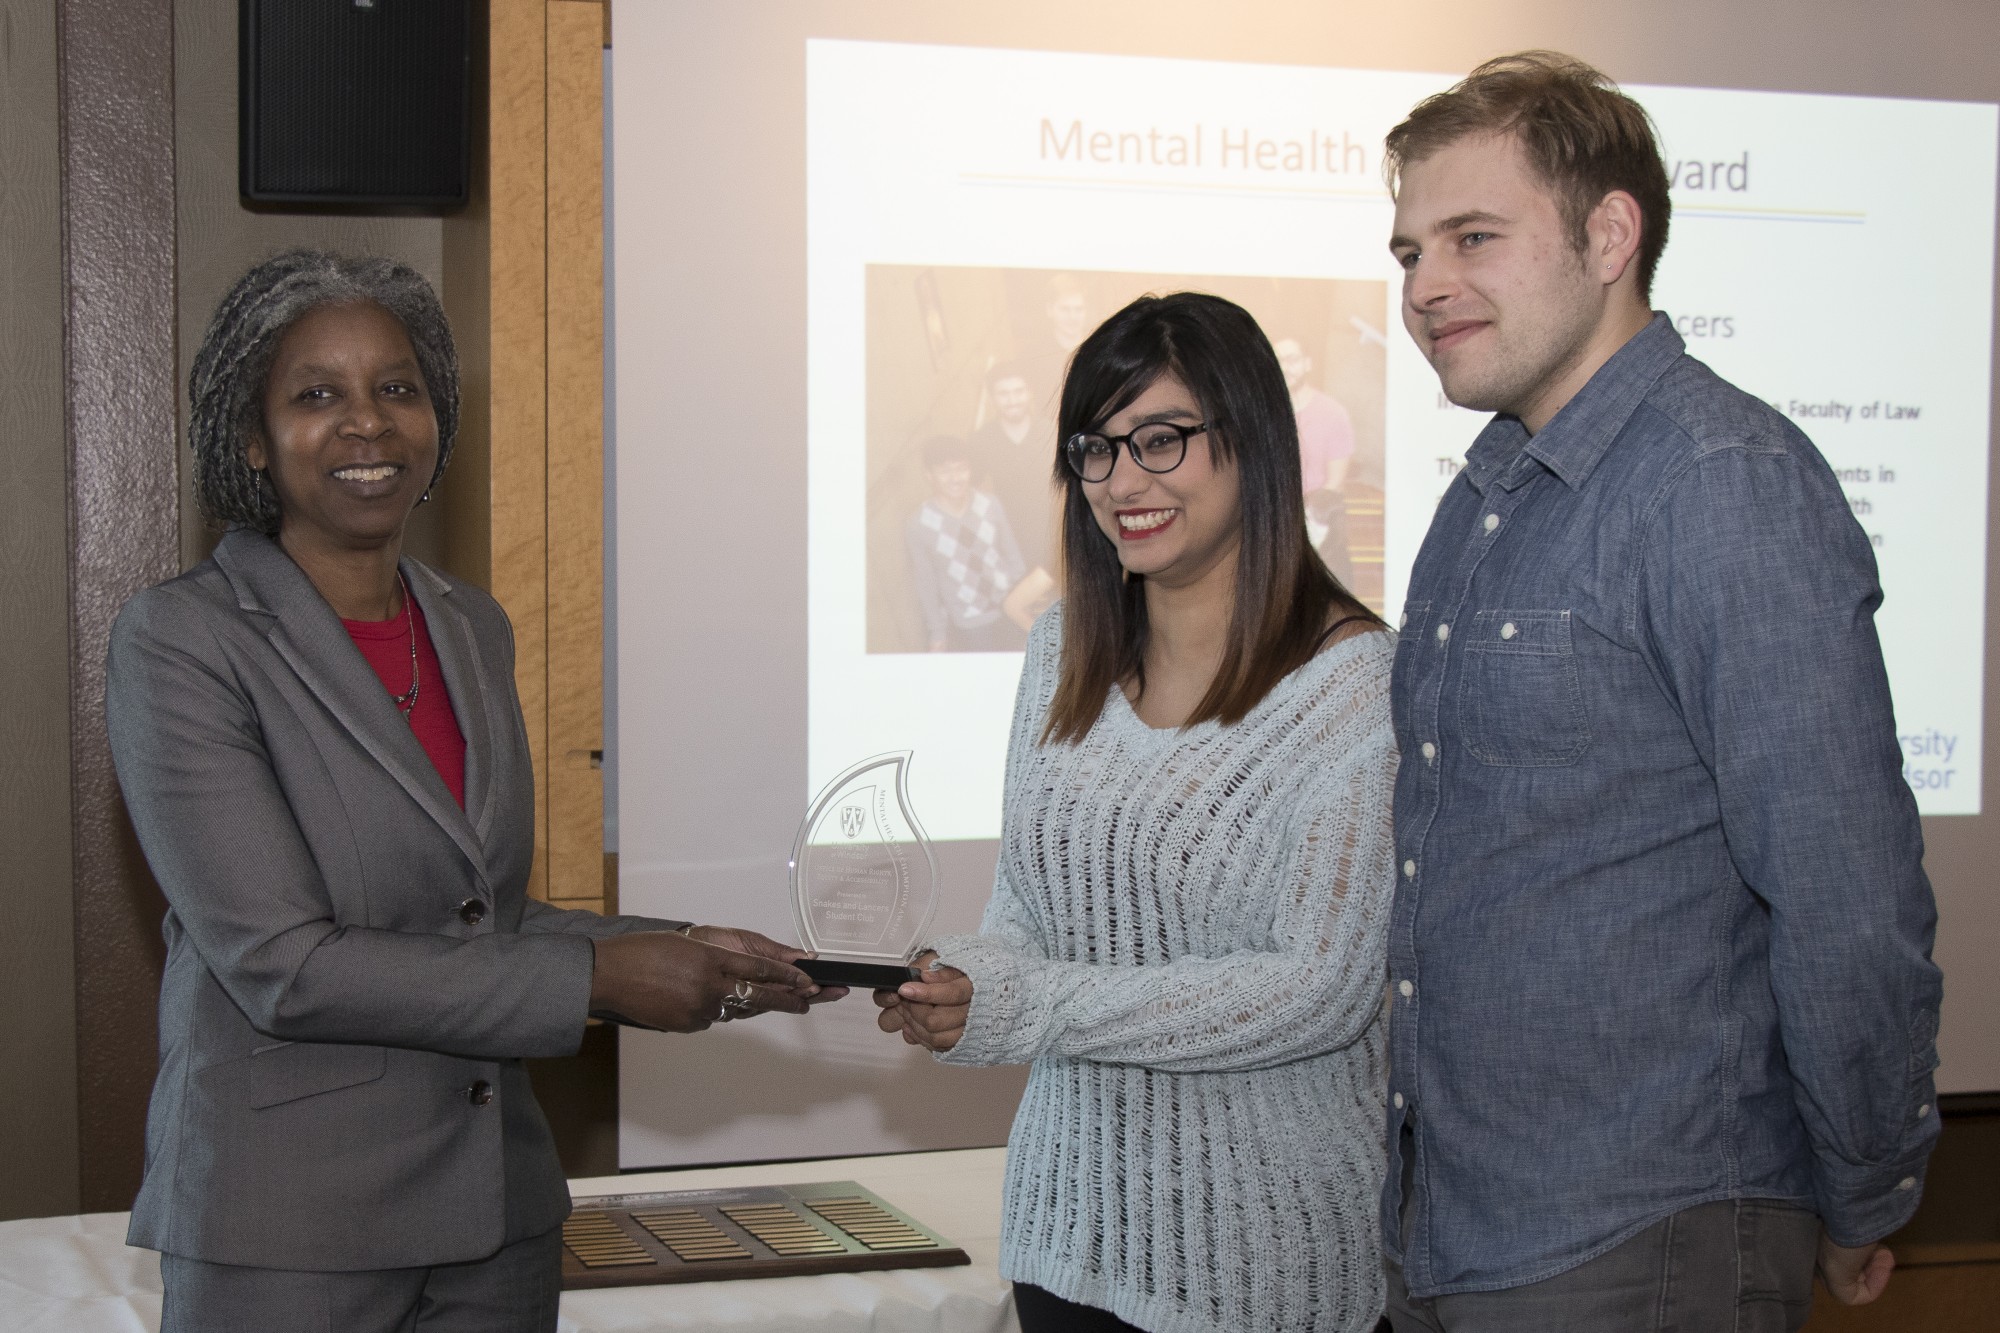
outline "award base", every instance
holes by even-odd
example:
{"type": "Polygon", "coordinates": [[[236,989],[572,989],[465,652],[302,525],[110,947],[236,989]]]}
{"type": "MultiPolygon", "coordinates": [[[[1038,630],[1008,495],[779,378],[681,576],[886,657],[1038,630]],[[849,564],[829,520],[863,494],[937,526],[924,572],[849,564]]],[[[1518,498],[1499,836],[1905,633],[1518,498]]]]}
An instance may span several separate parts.
{"type": "Polygon", "coordinates": [[[792,964],[822,986],[837,985],[858,988],[893,990],[906,982],[918,979],[920,974],[916,968],[905,965],[892,965],[824,957],[804,960],[792,964]]]}

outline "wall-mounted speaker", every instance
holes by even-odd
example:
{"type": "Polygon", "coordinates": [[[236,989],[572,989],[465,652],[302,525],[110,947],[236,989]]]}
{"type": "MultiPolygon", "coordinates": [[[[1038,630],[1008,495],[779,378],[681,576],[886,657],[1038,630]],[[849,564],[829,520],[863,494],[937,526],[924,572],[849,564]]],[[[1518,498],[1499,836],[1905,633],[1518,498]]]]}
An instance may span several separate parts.
{"type": "Polygon", "coordinates": [[[468,200],[470,171],[472,0],[239,0],[239,190],[247,200],[264,203],[415,206],[445,210],[468,200]]]}

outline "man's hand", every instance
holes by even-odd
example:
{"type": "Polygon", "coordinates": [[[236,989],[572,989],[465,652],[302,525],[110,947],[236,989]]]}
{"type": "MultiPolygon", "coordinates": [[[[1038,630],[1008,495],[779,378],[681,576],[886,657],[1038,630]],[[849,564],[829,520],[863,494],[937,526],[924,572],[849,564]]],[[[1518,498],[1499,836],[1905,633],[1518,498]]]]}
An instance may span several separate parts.
{"type": "Polygon", "coordinates": [[[1835,1244],[1822,1229],[1818,1244],[1817,1272],[1822,1283],[1835,1300],[1847,1305],[1863,1305],[1876,1300],[1885,1290],[1895,1264],[1893,1254],[1879,1242],[1856,1247],[1846,1247],[1835,1244]]]}
{"type": "MultiPolygon", "coordinates": [[[[775,941],[756,932],[745,929],[708,925],[693,925],[684,932],[696,939],[722,948],[790,964],[811,956],[807,951],[775,941]]],[[[818,1004],[840,999],[848,993],[848,988],[843,986],[820,987],[808,997],[808,1004],[818,1004]]]]}
{"type": "Polygon", "coordinates": [[[718,946],[678,932],[650,930],[592,940],[595,956],[589,1011],[640,1026],[675,1032],[697,1032],[724,1017],[723,1000],[744,985],[746,1000],[737,1017],[773,1010],[802,1014],[819,988],[806,976],[781,959],[718,946]]]}
{"type": "Polygon", "coordinates": [[[887,1032],[900,1033],[905,1041],[940,1053],[952,1049],[963,1035],[974,987],[968,976],[957,969],[938,965],[935,953],[926,953],[916,961],[924,979],[905,983],[895,991],[875,991],[874,1000],[883,1012],[878,1014],[878,1027],[887,1032]]]}

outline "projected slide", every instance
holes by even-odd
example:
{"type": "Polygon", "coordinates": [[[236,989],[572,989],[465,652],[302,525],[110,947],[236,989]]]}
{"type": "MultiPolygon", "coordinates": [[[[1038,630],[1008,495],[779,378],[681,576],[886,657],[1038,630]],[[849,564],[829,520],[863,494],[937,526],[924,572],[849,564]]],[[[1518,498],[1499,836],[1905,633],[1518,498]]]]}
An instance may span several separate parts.
{"type": "MultiPolygon", "coordinates": [[[[1026,627],[1057,587],[1054,407],[1063,360],[1091,327],[1137,294],[1188,288],[1217,292],[1248,307],[1278,347],[1300,416],[1308,530],[1331,568],[1392,619],[1430,514],[1484,418],[1449,405],[1397,317],[1398,274],[1385,249],[1392,209],[1380,177],[1382,137],[1413,103],[1451,80],[1433,75],[815,40],[807,46],[808,263],[809,784],[877,752],[912,749],[912,796],[933,837],[996,837],[1005,741],[1026,627]]],[[[1657,118],[1674,184],[1673,229],[1654,294],[1699,358],[1798,421],[1829,458],[1876,550],[1887,598],[1880,617],[1910,781],[1925,814],[1978,812],[1996,112],[1984,105],[1670,88],[1631,88],[1657,118]]]]}
{"type": "Polygon", "coordinates": [[[1059,495],[1051,483],[1056,402],[1066,358],[1096,323],[1140,293],[1200,288],[1238,302],[1269,332],[1291,382],[1301,425],[1302,479],[1315,545],[1343,581],[1379,611],[1383,593],[1382,427],[1386,380],[1383,282],[888,265],[867,267],[868,653],[1022,651],[1031,619],[1052,599],[1058,562],[1059,495]]]}

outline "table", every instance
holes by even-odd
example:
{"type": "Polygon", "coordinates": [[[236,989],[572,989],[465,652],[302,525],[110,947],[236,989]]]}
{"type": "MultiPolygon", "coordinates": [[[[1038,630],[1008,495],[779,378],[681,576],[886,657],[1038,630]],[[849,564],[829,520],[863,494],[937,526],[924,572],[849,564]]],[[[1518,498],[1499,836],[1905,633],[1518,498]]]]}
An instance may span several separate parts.
{"type": "MultiPolygon", "coordinates": [[[[653,1333],[666,1330],[725,1330],[746,1333],[810,1330],[814,1333],[1017,1333],[1009,1286],[997,1276],[998,1236],[1004,1149],[982,1149],[624,1175],[571,1181],[571,1194],[580,1204],[597,1195],[829,1180],[854,1180],[944,1235],[971,1255],[971,1266],[568,1292],[563,1296],[559,1333],[653,1333]]],[[[124,1245],[128,1214],[103,1213],[0,1222],[0,1333],[157,1333],[162,1305],[157,1255],[124,1245]]]]}

